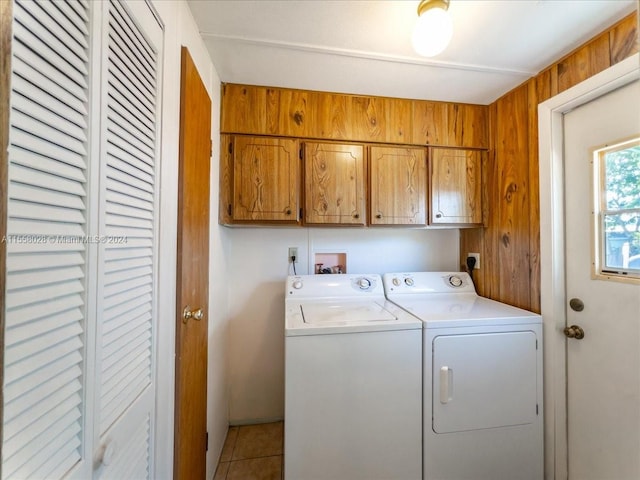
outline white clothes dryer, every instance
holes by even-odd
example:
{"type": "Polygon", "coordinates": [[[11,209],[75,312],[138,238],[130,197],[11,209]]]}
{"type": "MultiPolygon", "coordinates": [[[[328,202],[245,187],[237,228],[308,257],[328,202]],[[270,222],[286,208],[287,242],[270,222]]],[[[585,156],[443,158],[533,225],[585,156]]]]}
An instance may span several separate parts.
{"type": "Polygon", "coordinates": [[[423,401],[423,478],[427,480],[541,480],[543,476],[543,435],[542,320],[540,315],[478,296],[468,274],[455,272],[419,272],[415,273],[391,273],[383,275],[386,297],[423,321],[424,382],[423,401]]]}
{"type": "Polygon", "coordinates": [[[420,321],[385,298],[380,275],[345,274],[293,276],[287,278],[285,297],[285,406],[284,474],[287,480],[415,480],[421,478],[422,426],[422,326],[420,321]]]}

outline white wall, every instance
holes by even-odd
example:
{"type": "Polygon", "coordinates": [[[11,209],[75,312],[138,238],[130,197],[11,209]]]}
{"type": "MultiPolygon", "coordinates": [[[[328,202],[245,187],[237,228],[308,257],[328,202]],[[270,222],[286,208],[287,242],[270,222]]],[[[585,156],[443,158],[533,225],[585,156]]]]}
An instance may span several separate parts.
{"type": "Polygon", "coordinates": [[[185,1],[154,0],[153,4],[165,26],[164,77],[161,184],[161,228],[160,319],[158,338],[158,383],[156,447],[156,478],[173,478],[173,441],[175,349],[177,198],[180,92],[181,46],[187,46],[212,101],[212,133],[214,152],[211,162],[211,207],[210,250],[208,394],[207,428],[209,433],[209,450],[207,454],[207,479],[213,477],[228,428],[227,359],[226,351],[228,334],[227,295],[226,285],[218,273],[226,270],[224,252],[226,230],[217,224],[219,189],[218,175],[219,157],[219,129],[220,81],[199,33],[197,26],[185,1]]]}
{"type": "Polygon", "coordinates": [[[229,348],[230,412],[229,416],[231,424],[242,424],[282,419],[284,413],[284,281],[289,272],[288,247],[298,247],[300,262],[297,267],[297,274],[306,274],[313,269],[313,252],[332,250],[347,252],[347,268],[349,273],[381,273],[397,271],[444,270],[459,270],[459,230],[379,228],[354,229],[318,228],[229,228],[228,233],[226,277],[229,285],[230,344],[229,348]]]}

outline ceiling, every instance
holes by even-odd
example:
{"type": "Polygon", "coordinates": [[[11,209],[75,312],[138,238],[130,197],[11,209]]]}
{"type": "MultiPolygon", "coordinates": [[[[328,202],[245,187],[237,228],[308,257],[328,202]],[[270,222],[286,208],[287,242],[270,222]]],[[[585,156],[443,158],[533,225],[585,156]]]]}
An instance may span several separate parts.
{"type": "Polygon", "coordinates": [[[488,104],[633,11],[638,5],[637,0],[452,0],[449,9],[454,23],[454,36],[448,48],[438,56],[428,59],[414,53],[411,46],[411,33],[417,17],[417,0],[188,0],[189,5],[222,82],[394,97],[488,104]]]}

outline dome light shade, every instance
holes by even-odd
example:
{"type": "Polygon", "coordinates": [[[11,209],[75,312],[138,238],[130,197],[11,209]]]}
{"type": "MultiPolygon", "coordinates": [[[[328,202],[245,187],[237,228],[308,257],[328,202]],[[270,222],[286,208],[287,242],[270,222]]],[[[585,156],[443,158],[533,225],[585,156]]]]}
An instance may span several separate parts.
{"type": "Polygon", "coordinates": [[[447,10],[449,1],[433,0],[422,0],[418,8],[419,17],[416,23],[412,37],[412,41],[414,49],[420,56],[432,57],[442,52],[447,46],[452,38],[453,30],[453,26],[451,18],[447,10]]]}

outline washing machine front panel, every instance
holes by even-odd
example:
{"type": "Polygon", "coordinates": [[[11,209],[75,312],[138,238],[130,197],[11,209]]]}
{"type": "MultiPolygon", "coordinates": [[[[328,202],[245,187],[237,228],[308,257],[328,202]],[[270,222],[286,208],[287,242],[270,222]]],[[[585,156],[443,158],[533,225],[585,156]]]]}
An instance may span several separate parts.
{"type": "Polygon", "coordinates": [[[510,332],[437,336],[432,343],[433,360],[432,417],[432,430],[440,434],[529,424],[536,421],[538,408],[537,401],[537,337],[533,331],[510,332]]]}

